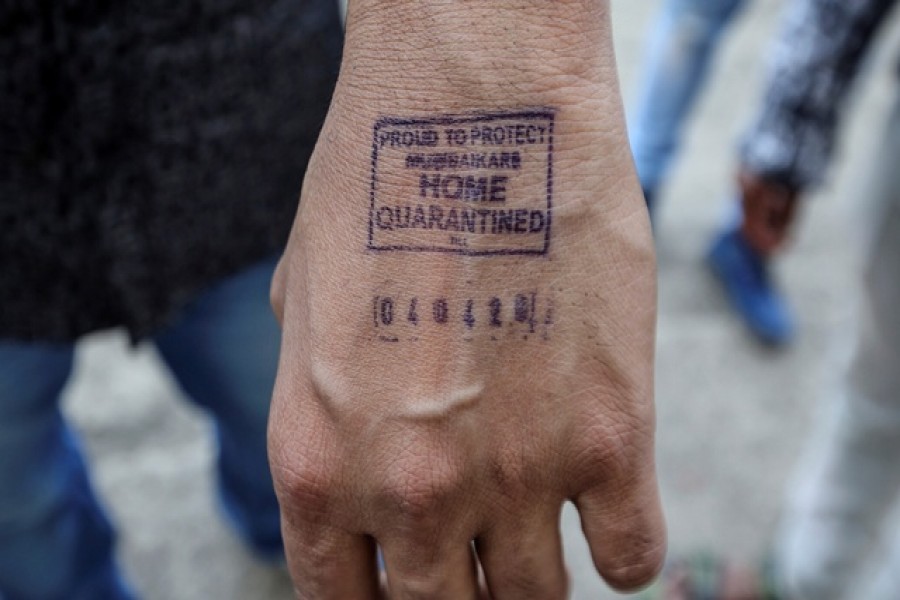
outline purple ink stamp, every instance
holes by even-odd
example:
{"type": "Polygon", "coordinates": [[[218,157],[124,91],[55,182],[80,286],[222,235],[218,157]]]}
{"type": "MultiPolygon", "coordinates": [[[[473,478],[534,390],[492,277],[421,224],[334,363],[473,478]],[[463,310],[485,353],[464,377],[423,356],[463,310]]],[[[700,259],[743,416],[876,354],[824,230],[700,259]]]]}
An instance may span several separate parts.
{"type": "Polygon", "coordinates": [[[435,252],[476,256],[509,255],[546,255],[551,237],[552,208],[554,111],[547,109],[531,111],[487,113],[416,118],[383,117],[376,122],[373,131],[368,249],[375,251],[435,252]]]}

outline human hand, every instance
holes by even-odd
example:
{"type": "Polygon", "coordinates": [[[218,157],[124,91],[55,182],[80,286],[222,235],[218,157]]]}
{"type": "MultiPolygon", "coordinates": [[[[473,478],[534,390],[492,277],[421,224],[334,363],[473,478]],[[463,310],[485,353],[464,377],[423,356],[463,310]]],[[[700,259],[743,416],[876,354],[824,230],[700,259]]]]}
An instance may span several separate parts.
{"type": "Polygon", "coordinates": [[[558,523],[564,501],[576,503],[597,569],[613,586],[630,590],[648,582],[660,568],[666,541],[654,468],[653,354],[656,306],[655,267],[649,223],[627,148],[605,2],[542,3],[475,0],[464,5],[360,0],[350,8],[344,63],[334,101],[307,174],[292,236],[273,282],[272,303],[284,329],[282,353],[270,423],[270,459],[281,504],[288,563],[300,599],[380,599],[374,548],[383,549],[390,599],[475,599],[479,564],[494,600],[556,599],[568,593],[558,523]]]}
{"type": "Polygon", "coordinates": [[[795,217],[799,200],[798,192],[782,184],[768,180],[761,176],[742,170],[737,177],[741,191],[744,216],[742,230],[744,237],[753,248],[764,256],[772,255],[783,246],[789,236],[795,217]]]}

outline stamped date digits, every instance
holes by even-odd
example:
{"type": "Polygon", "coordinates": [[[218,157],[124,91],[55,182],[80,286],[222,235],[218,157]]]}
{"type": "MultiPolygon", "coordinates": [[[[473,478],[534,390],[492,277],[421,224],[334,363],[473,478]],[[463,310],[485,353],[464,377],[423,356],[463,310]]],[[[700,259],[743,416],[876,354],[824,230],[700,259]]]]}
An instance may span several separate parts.
{"type": "Polygon", "coordinates": [[[377,339],[387,342],[416,341],[429,327],[457,331],[465,339],[473,339],[477,336],[485,336],[496,342],[514,335],[526,340],[536,337],[547,340],[554,321],[553,303],[537,292],[520,293],[456,300],[445,298],[430,298],[375,295],[372,300],[372,322],[377,339]]]}

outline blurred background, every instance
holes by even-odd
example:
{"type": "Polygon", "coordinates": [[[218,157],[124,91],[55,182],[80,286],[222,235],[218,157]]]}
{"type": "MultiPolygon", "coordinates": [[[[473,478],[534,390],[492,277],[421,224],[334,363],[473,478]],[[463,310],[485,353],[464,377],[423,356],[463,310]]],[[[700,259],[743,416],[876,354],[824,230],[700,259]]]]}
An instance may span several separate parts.
{"type": "MultiPolygon", "coordinates": [[[[725,200],[733,192],[734,144],[757,104],[767,43],[774,33],[781,1],[756,0],[735,25],[716,64],[709,88],[694,115],[684,149],[657,213],[660,296],[657,369],[658,459],[673,555],[707,551],[739,560],[758,561],[771,543],[785,484],[813,420],[821,390],[837,381],[839,360],[830,350],[852,322],[867,207],[858,187],[889,107],[899,41],[896,35],[882,40],[865,76],[870,84],[861,86],[846,124],[836,166],[823,189],[807,202],[791,249],[778,264],[778,274],[799,320],[799,335],[788,347],[774,351],[753,340],[727,308],[724,295],[701,261],[707,244],[723,217],[725,200]]],[[[65,407],[83,433],[96,482],[120,530],[125,570],[143,597],[150,600],[290,598],[290,585],[284,572],[256,564],[219,517],[213,488],[213,443],[207,422],[180,394],[151,349],[128,353],[125,335],[113,332],[89,337],[80,345],[75,376],[66,392],[65,407]]],[[[616,43],[626,105],[633,99],[648,22],[660,4],[656,1],[613,0],[616,43]]],[[[573,512],[564,515],[567,559],[574,579],[575,599],[618,597],[605,588],[594,573],[573,512]]]]}

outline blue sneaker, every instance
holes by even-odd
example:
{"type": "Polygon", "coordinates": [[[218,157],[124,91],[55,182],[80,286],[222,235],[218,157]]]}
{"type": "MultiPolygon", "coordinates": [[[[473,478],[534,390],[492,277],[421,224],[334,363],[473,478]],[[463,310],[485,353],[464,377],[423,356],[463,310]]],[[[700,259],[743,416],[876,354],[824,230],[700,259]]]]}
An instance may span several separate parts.
{"type": "Polygon", "coordinates": [[[736,228],[721,234],[713,243],[707,255],[707,262],[717,280],[722,284],[730,302],[748,327],[762,342],[775,346],[784,345],[793,339],[795,328],[794,319],[786,302],[771,280],[765,259],[750,247],[736,228]]]}

